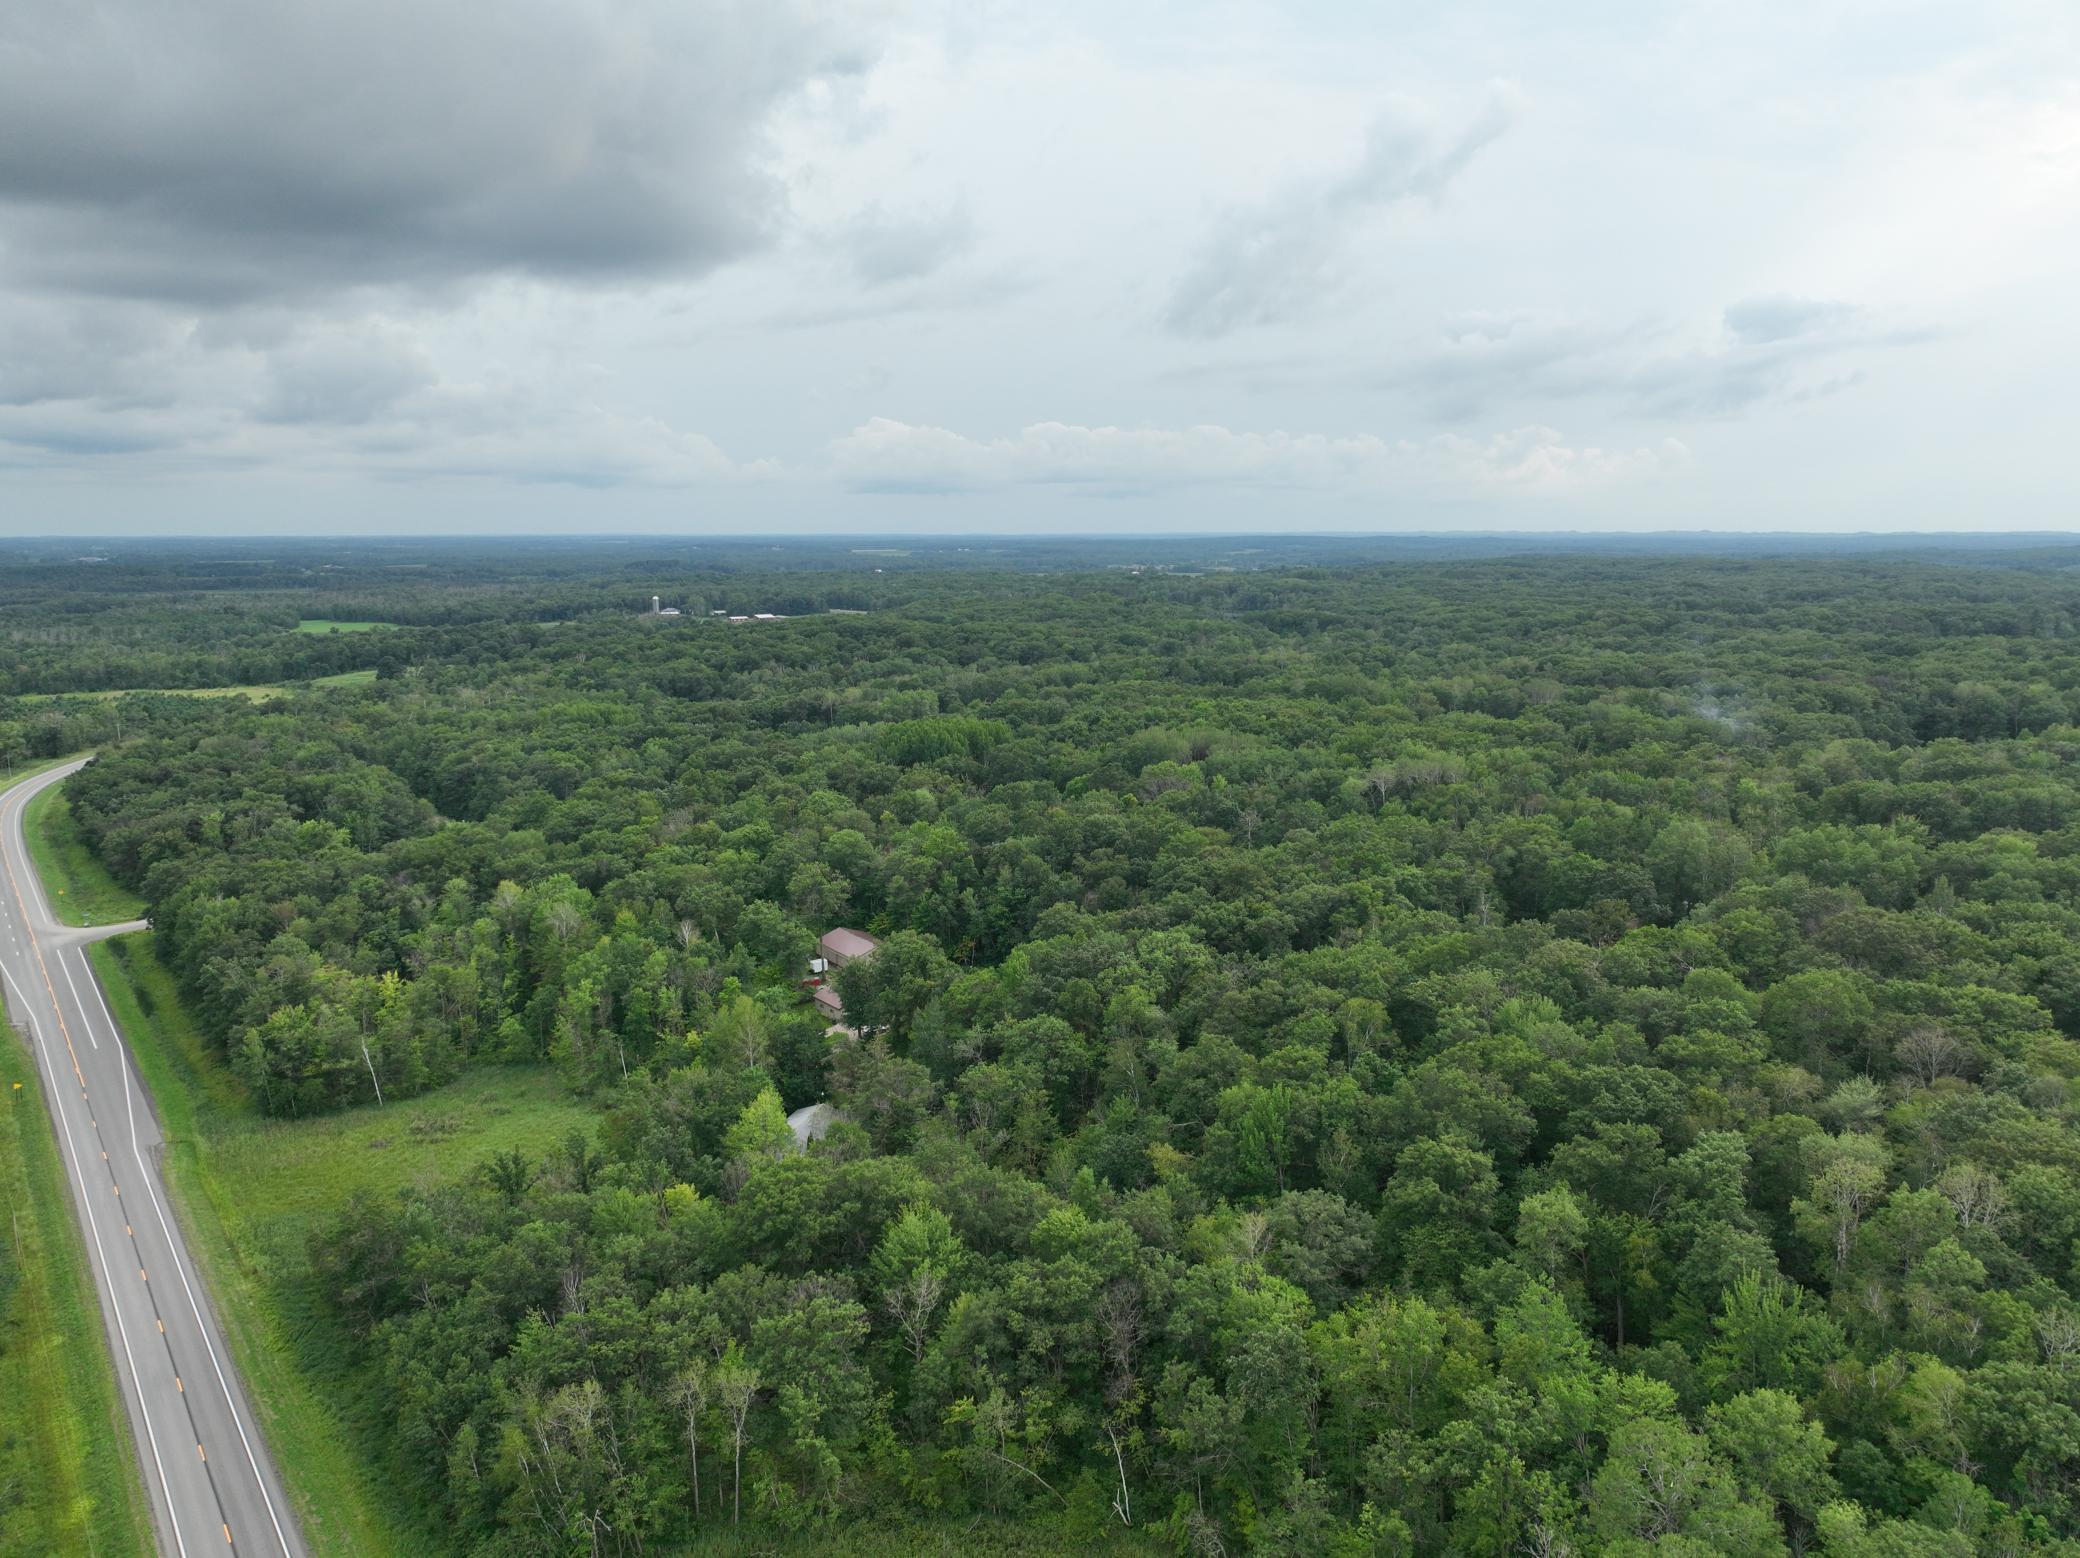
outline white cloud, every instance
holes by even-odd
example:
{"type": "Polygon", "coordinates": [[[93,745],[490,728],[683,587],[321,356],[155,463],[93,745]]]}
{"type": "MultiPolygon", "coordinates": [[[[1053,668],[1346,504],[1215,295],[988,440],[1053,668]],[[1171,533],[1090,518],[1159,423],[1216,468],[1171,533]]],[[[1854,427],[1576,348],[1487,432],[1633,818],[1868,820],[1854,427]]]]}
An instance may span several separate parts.
{"type": "Polygon", "coordinates": [[[117,416],[89,402],[47,398],[31,404],[0,406],[0,465],[19,471],[102,471],[148,459],[163,473],[195,464],[194,453],[218,442],[229,429],[225,419],[202,410],[158,407],[132,408],[117,416]]]}
{"type": "Polygon", "coordinates": [[[738,464],[706,435],[672,427],[657,417],[621,412],[593,402],[571,402],[524,385],[446,384],[398,402],[389,418],[350,429],[310,435],[302,457],[314,465],[369,470],[391,480],[476,478],[599,489],[631,487],[690,487],[760,478],[773,472],[766,463],[738,464]]]}
{"type": "Polygon", "coordinates": [[[212,471],[263,470],[372,477],[391,482],[467,478],[596,489],[686,487],[762,480],[777,472],[772,462],[733,460],[713,439],[650,414],[616,407],[590,393],[601,386],[496,372],[476,378],[443,377],[421,342],[402,326],[361,324],[296,332],[267,350],[196,346],[153,364],[172,381],[209,389],[120,403],[84,394],[51,394],[0,407],[0,462],[16,469],[64,469],[120,461],[132,472],[177,476],[212,471]]]}
{"type": "Polygon", "coordinates": [[[269,359],[269,391],[258,413],[263,420],[294,423],[367,422],[393,407],[405,397],[436,382],[436,370],[424,346],[401,330],[370,321],[357,328],[327,331],[293,341],[269,359]]]}
{"type": "Polygon", "coordinates": [[[1507,84],[1496,83],[1470,118],[1449,131],[1425,122],[1413,105],[1393,106],[1376,117],[1357,165],[1340,177],[1295,181],[1262,205],[1228,212],[1213,228],[1174,283],[1162,316],[1165,326],[1179,334],[1210,337],[1302,316],[1322,308],[1340,280],[1338,265],[1360,221],[1404,202],[1437,201],[1480,151],[1504,133],[1518,114],[1518,93],[1507,84]]]}
{"type": "Polygon", "coordinates": [[[977,234],[973,212],[966,199],[957,199],[940,210],[920,213],[894,213],[873,202],[840,225],[830,237],[856,279],[870,289],[929,276],[976,246],[977,234]]]}
{"type": "Polygon", "coordinates": [[[1019,486],[1069,486],[1113,493],[1144,493],[1212,485],[1352,492],[1400,489],[1532,493],[1569,491],[1662,475],[1688,464],[1689,450],[1676,439],[1625,450],[1571,444],[1554,428],[1527,426],[1482,437],[1443,435],[1422,440],[1239,431],[1211,424],[1177,429],[1078,426],[1056,422],[1036,423],[1007,438],[977,439],[943,428],[874,418],[831,444],[828,455],[841,478],[857,490],[886,493],[952,492],[1019,486]]]}
{"type": "Polygon", "coordinates": [[[1839,302],[1774,295],[1746,298],[1728,306],[1724,313],[1726,328],[1743,344],[1765,344],[1814,335],[1819,332],[1835,329],[1854,320],[1860,312],[1854,306],[1839,302]]]}
{"type": "Polygon", "coordinates": [[[0,295],[0,405],[30,405],[45,401],[117,394],[132,398],[163,393],[163,365],[187,333],[184,324],[148,307],[108,302],[84,308],[0,295]]]}
{"type": "Polygon", "coordinates": [[[1485,415],[1498,406],[1594,399],[1633,415],[1662,421],[1729,417],[1768,405],[1798,404],[1864,379],[1883,353],[1931,342],[1940,334],[1932,326],[1847,303],[1767,295],[1738,300],[1715,316],[1682,322],[1641,318],[1616,323],[1533,313],[1474,313],[1445,321],[1437,331],[1405,341],[1382,353],[1387,363],[1362,375],[1363,382],[1412,394],[1435,417],[1452,421],[1485,415]]]}

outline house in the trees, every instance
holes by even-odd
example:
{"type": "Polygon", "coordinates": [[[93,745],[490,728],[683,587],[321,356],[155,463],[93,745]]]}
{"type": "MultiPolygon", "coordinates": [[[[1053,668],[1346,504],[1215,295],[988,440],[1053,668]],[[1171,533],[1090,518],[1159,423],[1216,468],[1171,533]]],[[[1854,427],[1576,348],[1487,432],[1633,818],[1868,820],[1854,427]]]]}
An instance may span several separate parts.
{"type": "Polygon", "coordinates": [[[875,938],[851,929],[840,927],[827,932],[819,941],[816,956],[810,960],[808,984],[811,988],[813,1001],[834,1026],[845,1026],[845,1016],[842,1004],[829,982],[829,976],[849,963],[870,957],[880,945],[875,938]]]}

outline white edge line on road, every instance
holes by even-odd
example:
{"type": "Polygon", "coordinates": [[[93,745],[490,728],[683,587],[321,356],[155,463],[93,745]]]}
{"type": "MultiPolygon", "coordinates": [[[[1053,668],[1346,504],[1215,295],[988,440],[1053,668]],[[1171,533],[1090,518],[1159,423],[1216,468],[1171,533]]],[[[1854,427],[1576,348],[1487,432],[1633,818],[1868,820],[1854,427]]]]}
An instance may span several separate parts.
{"type": "MultiPolygon", "coordinates": [[[[35,873],[35,863],[29,859],[29,804],[59,780],[66,780],[85,767],[85,758],[67,768],[55,768],[44,774],[32,774],[5,795],[14,810],[15,836],[23,865],[29,865],[29,897],[35,901],[35,912],[55,922],[57,916],[50,912],[50,901],[44,892],[44,883],[35,873]],[[34,786],[27,789],[27,795],[20,795],[25,786],[34,786]]],[[[30,909],[26,902],[22,909],[30,909]]],[[[23,926],[24,933],[30,926],[23,926]]]]}
{"type": "MultiPolygon", "coordinates": [[[[149,1407],[121,1312],[105,1250],[102,1246],[98,1218],[82,1171],[67,1112],[56,1104],[56,1094],[49,1094],[63,1130],[74,1178],[93,1233],[95,1252],[100,1256],[105,1279],[104,1290],[108,1296],[108,1313],[115,1319],[153,1459],[168,1512],[167,1523],[181,1558],[186,1558],[186,1547],[179,1530],[179,1519],[151,1422],[149,1407]]],[[[2,964],[0,970],[29,1019],[44,1065],[46,1088],[53,1086],[53,1067],[42,1028],[25,993],[2,964]]]]}
{"type": "MultiPolygon", "coordinates": [[[[136,1142],[131,1096],[130,1053],[109,1011],[96,978],[88,966],[88,981],[120,1053],[126,1105],[131,1124],[131,1151],[138,1160],[147,1193],[166,1238],[185,1295],[195,1319],[275,1533],[284,1554],[294,1557],[267,1485],[267,1480],[247,1435],[236,1400],[210,1336],[210,1324],[200,1306],[185,1270],[184,1245],[171,1229],[153,1185],[157,1171],[145,1162],[136,1142]]],[[[75,947],[84,964],[84,949],[75,947]]],[[[64,949],[58,953],[62,967],[64,949]]]]}
{"type": "MultiPolygon", "coordinates": [[[[284,1554],[293,1558],[294,1551],[284,1532],[263,1471],[260,1467],[238,1408],[236,1397],[229,1384],[210,1334],[210,1325],[190,1284],[183,1257],[185,1252],[181,1241],[173,1232],[154,1188],[155,1168],[145,1162],[136,1140],[132,1096],[129,1053],[89,964],[85,960],[84,947],[76,946],[70,949],[80,952],[83,969],[119,1052],[125,1092],[126,1114],[129,1118],[132,1153],[137,1162],[157,1219],[165,1236],[190,1309],[194,1316],[233,1421],[276,1536],[284,1554]]],[[[26,869],[31,891],[37,895],[44,918],[56,921],[50,911],[48,898],[42,893],[42,885],[27,851],[25,818],[27,802],[33,795],[71,775],[86,764],[83,760],[61,770],[53,771],[51,776],[14,804],[13,829],[18,845],[18,854],[26,869]]],[[[89,1015],[63,956],[67,948],[62,945],[56,948],[58,960],[81,1016],[85,1018],[89,1015]]],[[[92,1021],[84,1023],[88,1030],[90,1041],[98,1051],[98,1040],[95,1036],[92,1021]]],[[[32,944],[34,940],[33,927],[23,926],[29,932],[32,944]]],[[[143,1400],[141,1381],[138,1385],[139,1401],[143,1400]]],[[[157,1460],[156,1440],[154,1436],[154,1455],[157,1460]]],[[[133,1359],[132,1366],[133,1378],[136,1373],[133,1359]]],[[[127,1331],[124,1346],[128,1350],[127,1331]]],[[[171,1496],[168,1492],[168,1502],[171,1509],[171,1496]]],[[[112,1286],[110,1291],[112,1303],[114,1295],[112,1286]]],[[[163,1466],[161,1471],[162,1485],[164,1481],[163,1466]]],[[[40,1028],[37,1039],[42,1042],[40,1028]]],[[[180,1550],[185,1558],[184,1544],[180,1550]]],[[[179,1543],[178,1530],[175,1539],[179,1543]]],[[[96,1226],[98,1240],[98,1220],[96,1226]]],[[[90,1219],[92,1214],[89,1202],[90,1219]]]]}
{"type": "Polygon", "coordinates": [[[15,833],[20,845],[18,852],[27,869],[30,892],[43,918],[55,922],[48,899],[26,847],[26,805],[45,789],[71,776],[85,766],[88,759],[84,758],[64,766],[33,776],[22,784],[32,787],[17,800],[12,799],[20,787],[7,793],[13,803],[15,833]]]}

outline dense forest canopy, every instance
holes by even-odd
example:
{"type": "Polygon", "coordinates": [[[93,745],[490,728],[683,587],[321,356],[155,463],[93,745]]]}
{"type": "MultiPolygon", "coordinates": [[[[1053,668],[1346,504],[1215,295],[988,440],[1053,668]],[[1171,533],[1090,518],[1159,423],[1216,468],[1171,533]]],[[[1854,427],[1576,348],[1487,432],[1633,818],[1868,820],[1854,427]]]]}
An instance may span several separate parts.
{"type": "Polygon", "coordinates": [[[1986,554],[1345,558],[996,568],[855,555],[845,567],[679,557],[655,572],[556,554],[311,583],[277,570],[239,584],[182,559],[14,569],[0,735],[14,757],[105,745],[69,787],[74,821],[115,875],[142,892],[186,999],[266,1108],[297,1116],[435,1088],[469,1066],[550,1062],[599,1103],[601,1132],[487,1163],[474,1178],[344,1207],[311,1254],[334,1316],[388,1387],[396,1474],[464,1552],[656,1551],[717,1525],[1009,1512],[1198,1553],[2080,1553],[2080,551],[1986,554]],[[816,937],[843,924],[883,939],[839,984],[860,1035],[830,1034],[799,986],[816,937]],[[251,681],[293,684],[270,703],[64,694],[251,681]],[[783,1115],[826,1099],[842,1123],[803,1153],[783,1115]],[[297,634],[309,617],[382,621],[379,632],[297,634]],[[38,599],[87,626],[38,639],[38,599]],[[116,565],[128,584],[97,595],[84,571],[116,565]],[[348,669],[372,684],[293,689],[348,669]]]}

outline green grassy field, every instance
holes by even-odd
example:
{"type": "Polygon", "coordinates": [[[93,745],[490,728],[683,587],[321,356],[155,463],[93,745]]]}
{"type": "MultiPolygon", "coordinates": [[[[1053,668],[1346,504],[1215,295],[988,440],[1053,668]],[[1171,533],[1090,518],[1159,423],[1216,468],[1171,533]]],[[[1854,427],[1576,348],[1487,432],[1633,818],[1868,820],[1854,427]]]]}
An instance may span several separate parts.
{"type": "Polygon", "coordinates": [[[381,1109],[365,1108],[303,1122],[267,1120],[253,1109],[236,1079],[216,1060],[182,1010],[171,976],[155,956],[149,932],[97,945],[90,952],[157,1105],[167,1142],[165,1168],[185,1232],[203,1270],[315,1554],[373,1555],[438,1552],[439,1536],[419,1528],[391,1490],[397,1479],[376,1459],[370,1426],[388,1406],[370,1377],[347,1362],[343,1340],[308,1279],[307,1241],[312,1231],[353,1192],[460,1175],[490,1154],[512,1147],[544,1155],[574,1128],[591,1129],[597,1113],[571,1098],[549,1070],[480,1069],[444,1090],[381,1109]]]}
{"type": "Polygon", "coordinates": [[[114,881],[78,836],[61,783],[43,791],[28,804],[24,819],[28,847],[55,914],[65,924],[80,926],[104,925],[139,918],[143,912],[143,900],[114,881]]]}
{"type": "MultiPolygon", "coordinates": [[[[114,689],[73,693],[25,693],[16,695],[20,701],[30,703],[52,702],[62,698],[78,698],[101,702],[135,696],[167,696],[211,699],[240,697],[251,703],[264,703],[287,696],[294,688],[279,684],[252,684],[209,688],[186,688],[114,689]]],[[[363,669],[314,678],[307,684],[314,688],[370,685],[377,679],[375,669],[363,669]]]]}
{"type": "Polygon", "coordinates": [[[0,1554],[148,1555],[153,1549],[149,1512],[130,1429],[117,1395],[114,1371],[63,1169],[32,1060],[18,1034],[0,1033],[0,1554]]]}
{"type": "Polygon", "coordinates": [[[265,702],[283,695],[286,688],[271,684],[260,684],[208,688],[136,689],[110,689],[88,692],[62,693],[25,693],[17,695],[22,702],[49,702],[64,698],[80,698],[95,701],[107,701],[134,696],[169,696],[203,698],[243,698],[254,703],[265,702]]]}
{"type": "Polygon", "coordinates": [[[352,633],[375,631],[391,628],[396,624],[379,621],[356,621],[332,619],[304,619],[299,621],[296,632],[308,634],[352,633]]]}

